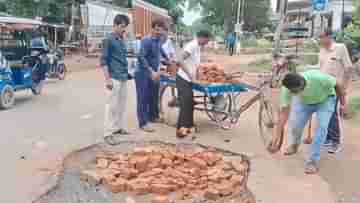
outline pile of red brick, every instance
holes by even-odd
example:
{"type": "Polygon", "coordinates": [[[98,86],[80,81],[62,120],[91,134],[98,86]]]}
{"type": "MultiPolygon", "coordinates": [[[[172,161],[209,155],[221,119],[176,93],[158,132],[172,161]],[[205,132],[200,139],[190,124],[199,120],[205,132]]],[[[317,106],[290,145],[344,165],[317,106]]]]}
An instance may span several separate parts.
{"type": "Polygon", "coordinates": [[[200,64],[198,68],[198,74],[197,78],[200,82],[205,83],[225,83],[227,82],[226,75],[223,67],[222,69],[218,64],[214,63],[202,63],[204,64],[200,64]]]}
{"type": "Polygon", "coordinates": [[[96,169],[91,171],[83,171],[81,176],[83,180],[96,184],[103,183],[112,193],[129,192],[133,192],[137,195],[154,194],[159,196],[152,200],[155,203],[168,202],[167,195],[177,192],[177,198],[183,200],[196,198],[193,195],[198,195],[209,200],[215,200],[229,196],[246,188],[246,183],[249,170],[249,162],[240,158],[235,160],[226,160],[223,155],[215,150],[209,149],[183,149],[172,147],[142,147],[136,149],[131,153],[124,154],[120,153],[106,153],[98,154],[96,161],[96,169]]]}

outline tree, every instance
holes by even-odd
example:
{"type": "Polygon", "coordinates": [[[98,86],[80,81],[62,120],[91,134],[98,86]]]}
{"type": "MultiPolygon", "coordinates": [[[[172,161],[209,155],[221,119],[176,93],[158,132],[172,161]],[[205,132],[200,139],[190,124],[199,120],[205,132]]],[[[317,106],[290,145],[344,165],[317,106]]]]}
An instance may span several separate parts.
{"type": "Polygon", "coordinates": [[[1,2],[0,0],[0,12],[6,12],[7,10],[7,8],[5,2],[1,2]]]}
{"type": "MultiPolygon", "coordinates": [[[[224,27],[225,32],[230,32],[234,30],[234,25],[237,21],[236,17],[237,13],[238,4],[239,0],[225,0],[221,1],[217,0],[189,0],[189,8],[197,10],[201,10],[204,17],[203,20],[212,25],[216,25],[224,27]]],[[[265,27],[271,25],[270,21],[268,17],[268,12],[270,8],[270,0],[245,0],[245,5],[243,5],[244,13],[244,30],[251,31],[260,30],[265,27]]]]}
{"type": "Polygon", "coordinates": [[[359,48],[360,48],[360,2],[357,2],[356,9],[356,10],[353,17],[353,22],[349,25],[348,26],[345,30],[345,34],[351,38],[356,44],[355,46],[359,48]]]}
{"type": "Polygon", "coordinates": [[[70,8],[72,8],[68,6],[74,3],[79,3],[84,0],[4,0],[5,8],[6,11],[10,14],[16,16],[23,17],[32,18],[36,16],[46,16],[55,17],[60,19],[64,19],[67,12],[66,11],[70,8]]]}

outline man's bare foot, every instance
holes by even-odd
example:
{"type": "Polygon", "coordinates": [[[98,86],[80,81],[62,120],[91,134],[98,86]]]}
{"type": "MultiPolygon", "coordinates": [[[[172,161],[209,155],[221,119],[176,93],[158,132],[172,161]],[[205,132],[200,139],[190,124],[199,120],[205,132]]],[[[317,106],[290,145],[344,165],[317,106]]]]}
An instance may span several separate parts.
{"type": "Polygon", "coordinates": [[[190,135],[189,130],[190,132],[190,129],[182,127],[183,128],[178,129],[176,133],[176,136],[179,138],[184,138],[190,135]]]}
{"type": "Polygon", "coordinates": [[[313,141],[311,137],[306,137],[303,142],[304,144],[308,145],[312,144],[313,141]]]}
{"type": "Polygon", "coordinates": [[[281,149],[281,146],[278,146],[272,143],[270,143],[267,148],[267,151],[272,154],[278,153],[281,149]]]}

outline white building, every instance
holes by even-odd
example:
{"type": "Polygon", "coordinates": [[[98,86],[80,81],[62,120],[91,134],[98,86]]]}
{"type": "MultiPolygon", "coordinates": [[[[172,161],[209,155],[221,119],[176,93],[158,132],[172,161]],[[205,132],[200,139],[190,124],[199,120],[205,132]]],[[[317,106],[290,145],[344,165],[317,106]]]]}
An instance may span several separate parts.
{"type": "Polygon", "coordinates": [[[330,28],[334,31],[338,31],[341,30],[343,21],[343,11],[345,16],[351,16],[354,11],[355,11],[355,7],[352,0],[328,0],[328,3],[324,11],[318,12],[320,11],[315,11],[312,7],[312,0],[289,0],[288,5],[288,16],[302,16],[307,19],[311,19],[313,21],[306,23],[315,35],[319,34],[322,30],[326,28],[330,28]]]}

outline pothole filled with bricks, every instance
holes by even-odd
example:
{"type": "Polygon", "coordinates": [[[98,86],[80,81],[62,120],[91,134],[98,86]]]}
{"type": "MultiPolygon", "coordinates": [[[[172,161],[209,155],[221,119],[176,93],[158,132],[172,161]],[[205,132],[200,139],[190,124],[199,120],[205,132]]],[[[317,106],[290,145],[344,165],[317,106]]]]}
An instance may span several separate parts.
{"type": "Polygon", "coordinates": [[[57,186],[39,199],[36,203],[145,203],[251,203],[256,203],[255,198],[247,186],[250,169],[250,162],[246,156],[210,147],[191,144],[172,145],[158,142],[147,143],[125,142],[115,148],[102,144],[96,145],[69,155],[64,162],[64,167],[57,186]]]}

